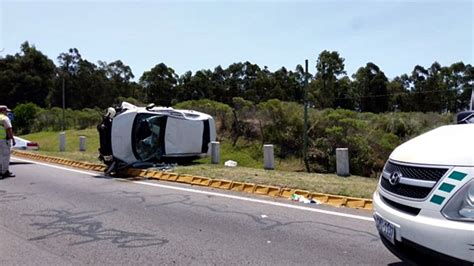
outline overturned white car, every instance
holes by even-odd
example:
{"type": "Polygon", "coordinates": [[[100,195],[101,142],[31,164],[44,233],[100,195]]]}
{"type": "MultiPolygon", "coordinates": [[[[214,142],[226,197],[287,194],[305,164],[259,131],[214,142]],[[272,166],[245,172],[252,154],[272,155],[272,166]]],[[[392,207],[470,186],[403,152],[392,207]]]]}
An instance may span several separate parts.
{"type": "Polygon", "coordinates": [[[98,128],[100,139],[99,157],[108,167],[105,172],[109,173],[119,168],[131,166],[138,163],[157,162],[180,158],[193,158],[208,155],[210,142],[216,139],[215,121],[210,115],[191,110],[179,110],[167,107],[156,107],[152,104],[146,107],[138,107],[124,101],[119,107],[109,108],[98,128]]]}

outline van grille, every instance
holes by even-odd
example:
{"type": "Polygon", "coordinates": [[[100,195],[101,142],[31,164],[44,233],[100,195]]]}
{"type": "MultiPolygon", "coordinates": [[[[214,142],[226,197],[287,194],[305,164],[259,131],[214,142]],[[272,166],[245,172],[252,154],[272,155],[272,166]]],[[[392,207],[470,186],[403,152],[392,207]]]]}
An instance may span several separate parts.
{"type": "Polygon", "coordinates": [[[432,188],[417,187],[403,184],[398,184],[394,186],[393,186],[384,178],[382,178],[380,183],[383,188],[388,191],[392,193],[406,197],[414,198],[418,199],[422,199],[428,196],[432,189],[432,188]]]}
{"type": "Polygon", "coordinates": [[[391,173],[397,170],[401,172],[403,176],[415,179],[430,181],[439,181],[443,175],[447,172],[448,169],[436,168],[432,168],[418,167],[402,165],[393,163],[388,161],[385,167],[385,172],[391,173]]]}
{"type": "MultiPolygon", "coordinates": [[[[388,161],[383,171],[390,175],[395,171],[399,171],[404,177],[416,180],[431,181],[438,182],[444,175],[449,169],[443,168],[435,168],[414,166],[410,166],[398,164],[388,161]]],[[[394,194],[399,195],[405,197],[417,199],[423,199],[427,197],[435,186],[431,188],[421,187],[413,185],[401,184],[391,185],[387,179],[382,177],[380,184],[383,189],[394,194]]]]}

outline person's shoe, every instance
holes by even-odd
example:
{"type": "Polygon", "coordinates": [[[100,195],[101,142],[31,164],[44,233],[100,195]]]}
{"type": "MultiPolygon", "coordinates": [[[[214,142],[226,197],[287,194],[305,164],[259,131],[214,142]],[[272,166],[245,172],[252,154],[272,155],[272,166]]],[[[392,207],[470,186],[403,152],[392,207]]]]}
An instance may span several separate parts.
{"type": "Polygon", "coordinates": [[[16,175],[9,171],[5,172],[2,176],[4,178],[13,177],[17,176],[16,175]]]}

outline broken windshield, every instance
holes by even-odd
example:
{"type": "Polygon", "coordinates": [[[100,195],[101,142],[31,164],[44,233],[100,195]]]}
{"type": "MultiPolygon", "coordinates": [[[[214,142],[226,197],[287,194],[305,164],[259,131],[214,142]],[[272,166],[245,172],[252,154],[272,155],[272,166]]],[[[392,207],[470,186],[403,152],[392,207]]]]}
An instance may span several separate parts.
{"type": "Polygon", "coordinates": [[[166,117],[152,114],[139,114],[135,119],[132,137],[132,143],[134,152],[137,158],[142,161],[156,161],[161,159],[161,157],[164,153],[164,130],[166,126],[166,117]]]}

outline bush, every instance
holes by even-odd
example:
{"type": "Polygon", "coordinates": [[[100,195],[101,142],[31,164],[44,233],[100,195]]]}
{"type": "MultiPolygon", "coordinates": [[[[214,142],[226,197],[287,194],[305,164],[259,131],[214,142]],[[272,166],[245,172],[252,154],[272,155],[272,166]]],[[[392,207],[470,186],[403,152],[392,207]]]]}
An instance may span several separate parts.
{"type": "Polygon", "coordinates": [[[228,130],[230,130],[232,123],[232,109],[229,105],[214,101],[206,99],[200,100],[194,100],[182,102],[177,104],[173,107],[177,109],[189,109],[198,111],[209,114],[214,117],[216,123],[216,127],[218,136],[222,136],[228,134],[228,130]]]}
{"type": "Polygon", "coordinates": [[[13,125],[16,133],[21,135],[30,133],[33,127],[37,113],[41,110],[36,104],[32,103],[27,103],[25,104],[20,104],[15,107],[13,111],[14,115],[13,125]]]}
{"type": "MultiPolygon", "coordinates": [[[[382,170],[385,162],[393,149],[401,143],[415,136],[441,125],[450,124],[454,119],[453,114],[417,113],[403,113],[399,112],[382,114],[364,113],[341,109],[330,109],[318,110],[310,108],[308,112],[308,160],[311,171],[331,173],[336,172],[336,148],[349,148],[350,170],[352,174],[373,177],[377,177],[382,170]]],[[[296,158],[303,159],[303,105],[291,102],[285,102],[275,99],[260,103],[256,106],[247,106],[251,103],[239,98],[234,98],[234,107],[243,130],[239,129],[239,133],[247,142],[237,142],[236,151],[240,147],[254,147],[245,151],[257,159],[261,157],[262,144],[275,144],[275,155],[281,159],[296,158]]],[[[210,114],[216,118],[216,125],[220,125],[218,132],[219,137],[231,137],[233,116],[231,106],[207,100],[182,102],[174,108],[193,109],[210,114]]]]}
{"type": "Polygon", "coordinates": [[[102,116],[100,111],[98,110],[90,109],[86,108],[81,111],[74,111],[74,128],[79,130],[97,126],[101,121],[102,120],[102,116]]]}
{"type": "Polygon", "coordinates": [[[301,156],[301,153],[303,145],[302,132],[303,134],[303,110],[302,106],[296,103],[283,102],[276,99],[272,99],[268,101],[258,104],[258,118],[262,127],[263,142],[279,145],[276,150],[279,157],[284,158],[288,156],[295,155],[301,156]]]}

